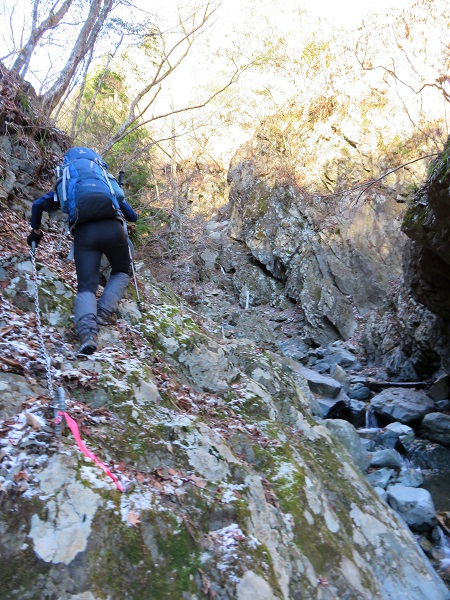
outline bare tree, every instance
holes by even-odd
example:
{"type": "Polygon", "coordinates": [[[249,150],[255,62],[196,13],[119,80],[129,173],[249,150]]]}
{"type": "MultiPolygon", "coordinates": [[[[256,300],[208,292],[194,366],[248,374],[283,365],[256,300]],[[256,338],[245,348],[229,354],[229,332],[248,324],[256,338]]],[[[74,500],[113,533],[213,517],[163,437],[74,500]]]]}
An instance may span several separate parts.
{"type": "Polygon", "coordinates": [[[63,96],[84,57],[90,53],[105,22],[114,6],[114,0],[91,0],[90,9],[87,17],[80,31],[68,60],[55,82],[50,89],[40,96],[40,100],[44,108],[49,115],[55,107],[56,107],[63,96]]]}
{"type": "Polygon", "coordinates": [[[17,73],[24,79],[28,69],[31,57],[39,42],[45,34],[59,25],[71,6],[73,0],[65,0],[58,9],[59,0],[56,0],[49,10],[48,13],[38,25],[38,16],[40,0],[34,0],[32,11],[32,19],[31,30],[27,41],[18,52],[17,57],[12,65],[11,70],[17,73]]]}
{"type": "Polygon", "coordinates": [[[207,0],[206,4],[200,9],[194,9],[193,13],[185,20],[179,18],[180,33],[177,40],[168,47],[165,33],[154,29],[152,35],[158,38],[161,51],[159,57],[154,65],[154,71],[152,76],[136,94],[130,102],[128,116],[114,135],[105,144],[102,152],[107,153],[113,145],[127,136],[130,132],[151,122],[177,113],[202,107],[221,91],[233,83],[241,70],[237,70],[223,88],[204,101],[194,106],[185,107],[155,116],[146,117],[150,109],[154,104],[162,89],[162,82],[169,77],[187,56],[199,32],[210,20],[221,4],[207,0]]]}

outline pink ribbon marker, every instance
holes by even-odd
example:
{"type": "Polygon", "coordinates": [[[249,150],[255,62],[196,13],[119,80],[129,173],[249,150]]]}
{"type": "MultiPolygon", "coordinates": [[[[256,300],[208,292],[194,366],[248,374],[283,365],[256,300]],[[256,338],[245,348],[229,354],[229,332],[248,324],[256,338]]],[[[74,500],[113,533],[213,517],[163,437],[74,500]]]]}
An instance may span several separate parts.
{"type": "Polygon", "coordinates": [[[72,432],[76,441],[78,446],[85,456],[93,460],[114,482],[118,489],[122,492],[124,492],[123,487],[116,477],[86,446],[83,442],[81,438],[78,426],[75,420],[69,416],[67,412],[58,411],[58,413],[61,417],[65,417],[68,426],[72,432]]]}

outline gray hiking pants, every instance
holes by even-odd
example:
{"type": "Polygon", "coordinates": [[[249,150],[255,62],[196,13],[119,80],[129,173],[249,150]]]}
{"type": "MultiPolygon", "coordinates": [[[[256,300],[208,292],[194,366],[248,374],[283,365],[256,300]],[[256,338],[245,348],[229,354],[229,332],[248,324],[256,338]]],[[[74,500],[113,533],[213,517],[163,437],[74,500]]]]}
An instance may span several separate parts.
{"type": "Polygon", "coordinates": [[[131,262],[127,240],[122,224],[119,220],[112,219],[110,220],[94,221],[76,226],[74,230],[74,255],[78,285],[74,308],[74,318],[76,331],[80,338],[90,333],[98,333],[96,292],[99,284],[101,257],[105,254],[111,266],[111,275],[98,302],[98,307],[113,313],[117,308],[120,301],[130,280],[129,274],[131,262]]]}

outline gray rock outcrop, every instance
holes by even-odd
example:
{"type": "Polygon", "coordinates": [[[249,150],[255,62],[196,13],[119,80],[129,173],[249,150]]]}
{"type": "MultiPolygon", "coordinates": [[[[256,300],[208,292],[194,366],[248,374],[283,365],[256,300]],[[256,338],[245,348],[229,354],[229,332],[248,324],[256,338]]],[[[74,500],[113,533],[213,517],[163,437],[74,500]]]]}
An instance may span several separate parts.
{"type": "Polygon", "coordinates": [[[411,389],[387,388],[375,396],[370,402],[370,406],[375,412],[391,421],[397,421],[406,425],[410,423],[416,422],[435,409],[434,401],[423,392],[411,389]]]}
{"type": "Polygon", "coordinates": [[[434,412],[426,415],[421,422],[419,429],[419,434],[425,438],[443,445],[450,448],[450,415],[441,413],[434,412]]]}
{"type": "Polygon", "coordinates": [[[437,524],[436,512],[431,495],[427,490],[416,488],[407,487],[400,484],[396,484],[388,487],[388,502],[404,519],[413,530],[420,531],[429,530],[437,524]]]}
{"type": "Polygon", "coordinates": [[[233,158],[228,176],[230,185],[231,219],[230,235],[234,238],[244,242],[258,262],[276,278],[284,283],[286,295],[300,304],[305,314],[308,332],[320,344],[340,338],[347,339],[355,333],[358,321],[357,314],[364,315],[379,304],[386,294],[390,281],[401,273],[402,234],[397,223],[402,207],[381,196],[375,196],[370,201],[353,206],[349,196],[341,198],[333,211],[329,212],[329,201],[319,197],[309,197],[294,186],[276,181],[271,163],[272,156],[264,151],[264,147],[257,135],[254,140],[241,148],[233,158]],[[378,259],[383,256],[383,268],[378,259]]]}
{"type": "Polygon", "coordinates": [[[417,300],[427,307],[434,313],[448,320],[450,316],[450,243],[448,234],[450,227],[450,213],[448,205],[448,191],[450,180],[448,169],[448,152],[450,148],[450,137],[441,154],[432,164],[429,170],[430,174],[423,186],[414,194],[403,220],[402,229],[411,240],[409,247],[410,251],[405,261],[405,277],[411,291],[417,300]]]}

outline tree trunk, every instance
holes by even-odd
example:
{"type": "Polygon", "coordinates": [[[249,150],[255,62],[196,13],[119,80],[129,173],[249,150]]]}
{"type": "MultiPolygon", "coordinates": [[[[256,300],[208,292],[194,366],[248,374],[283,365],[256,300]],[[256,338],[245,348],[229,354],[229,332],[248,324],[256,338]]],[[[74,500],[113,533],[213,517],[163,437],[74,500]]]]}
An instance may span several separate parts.
{"type": "Polygon", "coordinates": [[[67,62],[53,86],[39,98],[43,107],[47,114],[51,113],[63,96],[69,85],[79,65],[84,58],[94,46],[98,35],[113,7],[113,0],[92,0],[88,16],[81,30],[67,62]]]}
{"type": "Polygon", "coordinates": [[[28,69],[31,57],[38,43],[45,33],[50,30],[55,28],[61,21],[72,4],[73,0],[65,0],[57,12],[50,12],[46,18],[36,27],[37,17],[37,12],[39,0],[35,0],[33,5],[32,22],[32,27],[29,38],[25,44],[21,49],[14,63],[10,69],[24,78],[28,69]]]}

